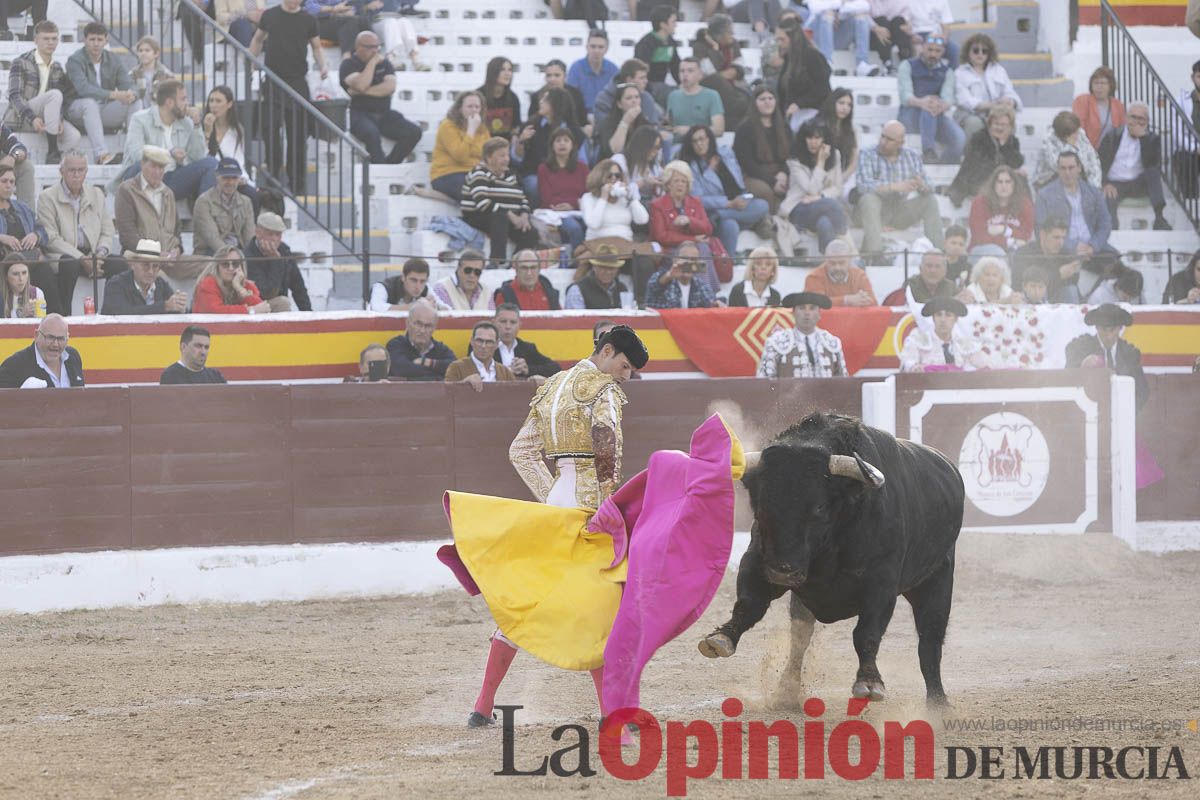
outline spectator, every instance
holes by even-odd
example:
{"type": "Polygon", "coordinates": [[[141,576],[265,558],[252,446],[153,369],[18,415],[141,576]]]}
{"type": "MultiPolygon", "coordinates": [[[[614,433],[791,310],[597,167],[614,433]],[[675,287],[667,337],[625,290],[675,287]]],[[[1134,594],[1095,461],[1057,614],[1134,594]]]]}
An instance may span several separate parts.
{"type": "Polygon", "coordinates": [[[709,18],[707,28],[700,28],[692,44],[693,56],[698,62],[704,76],[701,81],[702,85],[718,92],[722,104],[727,129],[734,130],[745,120],[750,105],[749,88],[745,80],[745,70],[740,48],[734,35],[732,18],[725,14],[714,14],[709,18]]]}
{"type": "Polygon", "coordinates": [[[3,272],[3,318],[35,318],[41,316],[40,311],[44,308],[45,300],[44,292],[30,282],[30,269],[19,253],[10,253],[0,261],[0,268],[3,272]]]}
{"type": "Polygon", "coordinates": [[[824,378],[849,376],[842,345],[839,338],[817,327],[822,309],[831,308],[830,298],[818,292],[808,290],[787,295],[781,304],[792,309],[796,327],[788,330],[777,330],[766,339],[757,372],[757,377],[770,378],[792,377],[797,378],[824,378]]]}
{"type": "Polygon", "coordinates": [[[788,160],[791,148],[791,133],[778,105],[775,91],[765,86],[759,86],[753,93],[754,110],[736,131],[733,148],[737,162],[743,171],[746,189],[756,197],[767,203],[771,214],[775,214],[788,191],[789,173],[788,160]]]}
{"type": "Polygon", "coordinates": [[[760,77],[765,84],[777,88],[781,69],[785,60],[784,56],[780,51],[780,45],[773,34],[780,26],[801,24],[808,15],[808,9],[804,6],[789,6],[780,13],[778,23],[772,27],[772,32],[760,41],[760,77]],[[803,19],[796,9],[804,12],[803,19]]]}
{"type": "Polygon", "coordinates": [[[1185,269],[1171,276],[1164,291],[1162,304],[1193,304],[1200,303],[1200,249],[1193,256],[1185,269]]]}
{"type": "Polygon", "coordinates": [[[955,118],[964,131],[968,140],[984,130],[992,110],[1006,108],[1015,114],[1023,106],[1006,70],[998,61],[999,57],[994,41],[986,34],[978,33],[969,37],[963,45],[967,56],[966,63],[960,64],[955,71],[955,97],[956,103],[955,118]]]}
{"type": "Polygon", "coordinates": [[[513,255],[511,262],[515,275],[514,279],[506,280],[496,292],[493,299],[495,307],[504,304],[514,305],[523,310],[560,310],[559,293],[547,278],[541,274],[542,264],[539,255],[533,250],[521,250],[513,255]]]}
{"type": "Polygon", "coordinates": [[[538,245],[538,235],[530,220],[531,210],[517,176],[509,170],[510,157],[508,140],[501,137],[492,137],[483,146],[482,159],[467,176],[460,205],[463,220],[489,237],[491,262],[494,268],[506,259],[509,239],[513,240],[517,248],[532,248],[538,245]]]}
{"type": "Polygon", "coordinates": [[[182,332],[179,346],[181,359],[164,369],[160,377],[160,385],[180,385],[225,384],[226,380],[219,370],[207,367],[206,363],[211,347],[211,334],[207,329],[197,325],[187,325],[182,332]]]}
{"type": "Polygon", "coordinates": [[[792,131],[796,131],[801,123],[816,115],[831,93],[830,82],[830,65],[817,49],[810,44],[802,25],[795,19],[779,26],[774,34],[783,62],[780,68],[778,83],[778,103],[782,108],[792,131]]]}
{"type": "MultiPolygon", "coordinates": [[[[1175,173],[1181,192],[1186,199],[1195,199],[1200,191],[1200,142],[1192,135],[1181,136],[1181,147],[1175,150],[1175,173]]],[[[1200,59],[1192,65],[1191,75],[1192,87],[1180,90],[1179,103],[1185,115],[1196,129],[1200,131],[1200,59]]]]}
{"type": "Polygon", "coordinates": [[[628,286],[619,279],[618,275],[625,262],[614,245],[601,242],[587,260],[590,269],[578,280],[569,286],[566,292],[564,308],[569,309],[614,309],[626,306],[623,295],[633,298],[628,286]]]}
{"type": "Polygon", "coordinates": [[[589,31],[586,45],[587,55],[571,64],[566,77],[567,84],[580,90],[584,101],[584,111],[591,116],[596,97],[609,83],[618,71],[618,67],[612,62],[605,58],[609,45],[608,34],[602,29],[593,29],[589,31]]]}
{"type": "Polygon", "coordinates": [[[343,53],[350,53],[355,50],[356,37],[359,33],[371,31],[371,19],[363,4],[348,2],[344,0],[304,0],[304,11],[316,18],[320,38],[335,41],[343,53]]]}
{"type": "Polygon", "coordinates": [[[686,241],[708,242],[713,232],[713,227],[706,213],[701,199],[691,193],[693,182],[692,170],[686,162],[676,160],[667,164],[663,173],[665,193],[650,204],[650,238],[664,248],[674,248],[686,241]]]}
{"type": "Polygon", "coordinates": [[[603,0],[545,0],[550,7],[551,14],[555,19],[578,20],[585,20],[590,28],[597,23],[608,19],[609,10],[603,0]]]}
{"type": "Polygon", "coordinates": [[[1106,303],[1122,303],[1139,305],[1143,303],[1144,278],[1140,272],[1126,266],[1118,261],[1111,269],[1110,276],[1100,281],[1094,288],[1088,297],[1088,303],[1092,305],[1098,305],[1106,303]]]}
{"type": "Polygon", "coordinates": [[[1070,341],[1066,348],[1066,368],[1071,368],[1106,366],[1116,374],[1134,378],[1135,383],[1136,406],[1139,411],[1148,399],[1148,386],[1142,367],[1140,350],[1122,338],[1123,329],[1133,324],[1133,315],[1116,304],[1105,304],[1090,310],[1085,317],[1085,323],[1096,328],[1096,335],[1084,334],[1070,341]]]}
{"type": "Polygon", "coordinates": [[[937,371],[947,367],[969,371],[988,368],[989,362],[978,342],[958,332],[956,328],[959,319],[967,316],[968,311],[965,305],[954,297],[936,296],[925,304],[921,312],[923,316],[934,318],[932,329],[916,326],[906,338],[900,354],[900,368],[902,372],[937,371]]]}
{"type": "Polygon", "coordinates": [[[972,265],[970,260],[967,256],[968,232],[964,226],[956,224],[947,227],[945,231],[943,252],[945,252],[947,261],[947,277],[958,285],[965,285],[970,273],[972,265]]]}
{"type": "Polygon", "coordinates": [[[702,72],[699,62],[694,58],[681,59],[680,70],[680,86],[671,92],[668,98],[667,109],[676,142],[681,141],[693,126],[699,125],[711,128],[718,137],[724,134],[726,124],[725,111],[719,92],[701,85],[702,72]]]}
{"type": "Polygon", "coordinates": [[[62,308],[69,316],[77,278],[81,274],[91,277],[97,268],[104,278],[111,278],[129,268],[122,257],[113,254],[115,230],[112,216],[107,209],[105,195],[101,188],[87,183],[88,165],[86,155],[78,150],[68,150],[62,157],[59,169],[61,180],[41,193],[37,201],[37,219],[45,230],[47,238],[46,254],[58,257],[57,297],[62,308]]]}
{"type": "Polygon", "coordinates": [[[936,248],[924,252],[921,257],[918,275],[911,278],[906,282],[907,293],[911,302],[926,304],[936,297],[954,297],[957,292],[954,283],[947,278],[947,264],[945,254],[936,248]]]}
{"type": "Polygon", "coordinates": [[[648,65],[643,61],[635,58],[624,61],[615,77],[597,96],[593,105],[593,114],[597,121],[607,118],[613,110],[622,86],[628,84],[636,86],[639,90],[643,115],[653,125],[658,126],[662,120],[662,114],[651,93],[647,92],[648,80],[648,65]]]}
{"type": "Polygon", "coordinates": [[[826,126],[828,133],[828,143],[838,152],[845,192],[848,196],[852,188],[856,185],[859,154],[859,147],[853,119],[854,97],[848,89],[838,88],[832,92],[822,105],[817,118],[826,126]]]}
{"type": "Polygon", "coordinates": [[[485,383],[517,380],[509,368],[496,360],[494,356],[499,342],[498,330],[493,322],[485,320],[475,324],[472,330],[470,342],[470,351],[467,357],[452,362],[445,371],[444,381],[448,383],[467,383],[477,392],[481,392],[485,383]]]}
{"type": "Polygon", "coordinates": [[[1119,228],[1117,210],[1121,200],[1131,197],[1148,197],[1155,215],[1153,230],[1172,230],[1163,215],[1165,204],[1161,173],[1162,147],[1159,135],[1149,129],[1150,118],[1148,106],[1141,103],[1133,103],[1129,106],[1126,125],[1113,127],[1102,137],[1098,151],[1103,175],[1103,192],[1106,198],[1113,229],[1119,228]]]}
{"type": "Polygon", "coordinates": [[[528,379],[539,385],[547,378],[560,371],[559,364],[541,353],[534,343],[523,340],[518,337],[520,329],[520,310],[516,305],[505,303],[498,306],[493,321],[497,329],[499,340],[495,358],[504,366],[508,368],[517,379],[528,379]]]}
{"type": "Polygon", "coordinates": [[[409,310],[417,300],[425,298],[436,307],[438,301],[430,296],[428,284],[430,269],[428,262],[421,258],[417,257],[408,259],[403,266],[402,273],[373,284],[368,309],[376,312],[409,310]]]}
{"type": "Polygon", "coordinates": [[[215,19],[219,27],[228,31],[232,37],[244,46],[249,47],[259,22],[267,4],[267,0],[215,0],[213,8],[215,19]]]}
{"type": "Polygon", "coordinates": [[[581,197],[581,206],[584,222],[587,227],[589,238],[617,237],[626,241],[633,241],[633,224],[644,225],[650,220],[649,212],[642,203],[636,185],[627,184],[624,171],[611,159],[603,159],[590,171],[586,184],[587,192],[581,197]]]}
{"type": "Polygon", "coordinates": [[[1116,98],[1117,83],[1115,73],[1107,67],[1102,66],[1094,70],[1089,79],[1089,91],[1077,96],[1072,105],[1072,111],[1079,119],[1083,129],[1092,147],[1098,150],[1102,138],[1106,133],[1125,124],[1126,111],[1122,102],[1116,98]]]}
{"type": "Polygon", "coordinates": [[[360,374],[345,377],[342,382],[347,383],[381,382],[389,380],[388,375],[390,371],[391,361],[387,349],[382,345],[375,342],[366,346],[360,353],[358,365],[360,374]]]}
{"type": "Polygon", "coordinates": [[[808,0],[810,15],[807,24],[812,31],[814,44],[832,67],[834,49],[848,49],[853,42],[856,64],[855,74],[860,77],[878,75],[880,70],[869,62],[872,22],[869,0],[808,0]]]}
{"type": "Polygon", "coordinates": [[[908,20],[908,0],[870,0],[870,14],[872,18],[871,33],[871,47],[878,55],[889,74],[895,74],[897,67],[892,58],[892,47],[896,47],[898,60],[902,62],[912,57],[912,27],[908,20]]]}
{"type": "Polygon", "coordinates": [[[1082,260],[1076,252],[1065,248],[1069,227],[1067,221],[1061,217],[1049,216],[1039,225],[1037,238],[1018,250],[1014,259],[1015,279],[1020,286],[1024,281],[1024,272],[1039,266],[1047,275],[1047,294],[1054,303],[1080,303],[1081,299],[1078,283],[1082,260]]]}
{"type": "Polygon", "coordinates": [[[0,123],[0,165],[7,165],[14,170],[16,196],[28,205],[34,204],[34,165],[30,163],[28,150],[15,133],[6,125],[0,123]]]}
{"type": "Polygon", "coordinates": [[[793,142],[792,157],[788,160],[789,176],[787,196],[780,208],[781,214],[786,215],[797,230],[811,231],[817,234],[819,247],[823,252],[834,238],[845,235],[849,225],[842,198],[843,182],[839,156],[828,142],[828,132],[821,120],[815,117],[802,124],[793,142]]]}
{"type": "Polygon", "coordinates": [[[475,92],[460,93],[444,119],[438,126],[430,167],[431,187],[457,202],[461,199],[463,187],[468,174],[482,158],[483,147],[490,137],[487,126],[482,122],[485,105],[482,94],[475,92]]]}
{"type": "Polygon", "coordinates": [[[700,198],[726,252],[732,254],[737,252],[737,241],[741,230],[754,229],[761,238],[772,239],[774,231],[768,215],[768,203],[745,190],[741,169],[731,149],[726,146],[718,146],[715,131],[705,126],[696,125],[689,130],[678,153],[678,160],[686,162],[692,171],[692,193],[700,198]]]}
{"type": "MultiPolygon", "coordinates": [[[[771,37],[771,32],[778,24],[783,14],[779,0],[740,0],[732,5],[728,5],[710,0],[706,0],[706,6],[711,5],[715,9],[725,6],[727,12],[734,22],[745,23],[750,25],[755,36],[760,42],[771,37]]],[[[713,14],[709,12],[705,16],[710,19],[713,14]]]]}
{"type": "Polygon", "coordinates": [[[1019,171],[1025,162],[1020,150],[1019,142],[1015,134],[1015,115],[1012,109],[1005,106],[997,106],[988,112],[987,130],[980,130],[969,138],[962,164],[946,194],[957,208],[967,197],[973,197],[997,167],[1006,166],[1019,171]]]}
{"type": "Polygon", "coordinates": [[[194,292],[192,307],[193,313],[234,314],[264,314],[272,312],[271,305],[262,298],[255,283],[247,278],[243,253],[236,248],[227,246],[219,250],[201,273],[194,292]]]}
{"type": "Polygon", "coordinates": [[[678,10],[668,5],[658,5],[650,14],[652,29],[635,44],[634,57],[648,65],[648,88],[656,102],[665,106],[671,89],[679,83],[679,73],[680,57],[677,50],[682,44],[673,38],[678,20],[678,10]]]}
{"type": "Polygon", "coordinates": [[[283,219],[273,212],[261,212],[257,218],[253,231],[253,237],[246,246],[244,252],[248,260],[247,275],[258,288],[261,298],[269,303],[273,312],[292,311],[292,305],[288,298],[289,293],[299,311],[313,311],[312,305],[305,282],[290,248],[281,241],[286,228],[283,219]]]}
{"type": "MultiPolygon", "coordinates": [[[[325,80],[329,74],[315,16],[302,9],[302,0],[281,0],[280,5],[269,8],[262,13],[248,50],[257,58],[265,49],[264,66],[305,100],[311,100],[307,80],[308,64],[305,51],[306,46],[310,49],[319,69],[321,79],[325,80]]],[[[279,182],[290,186],[294,194],[303,194],[306,180],[308,131],[306,114],[295,107],[291,98],[271,83],[263,81],[266,88],[260,112],[265,111],[262,130],[274,132],[274,136],[266,139],[266,151],[269,173],[279,182]],[[283,177],[284,151],[284,137],[287,144],[287,181],[283,177]]]]}
{"type": "Polygon", "coordinates": [[[75,51],[67,60],[66,72],[72,86],[73,99],[67,110],[68,120],[84,129],[92,147],[95,163],[102,165],[112,162],[117,154],[108,151],[104,139],[105,128],[126,127],[139,106],[130,76],[114,54],[107,50],[108,30],[103,24],[93,21],[84,27],[84,46],[75,51]]]}
{"type": "MultiPolygon", "coordinates": [[[[1040,228],[1050,217],[1058,217],[1068,221],[1067,250],[1089,259],[1104,251],[1116,252],[1107,244],[1111,228],[1109,212],[1100,189],[1081,179],[1082,163],[1078,153],[1067,149],[1058,155],[1058,178],[1047,185],[1038,193],[1035,208],[1037,222],[1040,228]]],[[[1085,262],[1085,267],[1094,272],[1097,265],[1085,262]]]]}
{"type": "Polygon", "coordinates": [[[1033,305],[1040,305],[1049,302],[1049,280],[1048,273],[1040,266],[1035,265],[1025,268],[1021,274],[1020,289],[1026,303],[1033,305]]]}
{"type": "Polygon", "coordinates": [[[579,160],[578,140],[569,128],[563,127],[556,129],[549,138],[549,151],[537,170],[537,186],[541,207],[553,212],[557,217],[560,237],[565,240],[572,253],[584,241],[585,227],[580,210],[580,198],[585,193],[588,173],[587,165],[579,160]]]}
{"type": "Polygon", "coordinates": [[[642,112],[642,94],[635,84],[621,84],[617,105],[597,126],[598,136],[598,152],[602,158],[611,158],[613,154],[622,153],[630,135],[643,127],[658,131],[642,112]]]}
{"type": "Polygon", "coordinates": [[[164,255],[170,262],[170,269],[165,270],[174,280],[184,280],[197,277],[203,264],[196,260],[175,260],[182,252],[180,237],[180,224],[174,194],[162,181],[171,155],[164,148],[148,145],[142,150],[140,174],[123,181],[117,189],[114,204],[114,214],[119,243],[124,250],[134,250],[138,241],[148,239],[161,243],[164,255]]]}
{"type": "Polygon", "coordinates": [[[33,23],[37,24],[46,20],[48,7],[48,0],[5,0],[0,5],[0,41],[11,41],[15,38],[9,27],[8,17],[18,15],[27,10],[33,23]]]}
{"type": "Polygon", "coordinates": [[[645,304],[647,308],[664,309],[689,308],[708,308],[723,304],[715,298],[712,291],[704,280],[696,279],[697,274],[706,269],[698,245],[693,242],[684,242],[677,247],[669,266],[661,268],[650,277],[645,294],[645,304]]]}
{"type": "Polygon", "coordinates": [[[159,83],[168,80],[179,80],[177,76],[163,65],[160,60],[162,49],[158,40],[152,36],[143,36],[135,45],[135,52],[138,62],[130,71],[130,77],[137,100],[138,110],[148,109],[155,105],[155,89],[159,83]]]}
{"type": "Polygon", "coordinates": [[[44,292],[49,313],[61,313],[65,310],[69,312],[59,295],[56,280],[51,269],[44,259],[48,242],[46,230],[38,220],[33,209],[14,196],[16,182],[13,170],[10,166],[0,164],[0,254],[19,253],[30,267],[33,281],[44,292]]]}
{"type": "Polygon", "coordinates": [[[543,76],[546,84],[531,96],[531,108],[538,107],[541,95],[549,89],[561,89],[567,92],[571,100],[570,108],[566,116],[571,126],[582,131],[590,138],[593,129],[589,123],[582,94],[579,89],[566,83],[566,66],[564,62],[558,59],[552,59],[543,66],[543,76]]]}
{"type": "MultiPolygon", "coordinates": [[[[433,338],[437,323],[438,311],[426,300],[417,300],[407,314],[405,333],[388,340],[387,349],[391,363],[389,375],[413,381],[428,381],[443,380],[448,367],[457,359],[451,348],[433,338]]],[[[483,260],[481,254],[477,254],[480,266],[483,260]]]]}
{"type": "MultiPolygon", "coordinates": [[[[551,136],[564,129],[576,141],[583,142],[583,132],[570,126],[567,118],[571,105],[570,97],[565,90],[551,89],[542,93],[538,101],[537,112],[530,120],[513,143],[513,157],[518,160],[523,187],[531,205],[538,206],[539,185],[538,176],[539,169],[551,154],[551,136]]],[[[576,164],[578,160],[578,150],[573,147],[576,164]]]]}
{"type": "Polygon", "coordinates": [[[925,235],[935,247],[942,247],[944,241],[940,213],[919,153],[904,146],[905,126],[894,119],[883,126],[877,146],[862,153],[858,173],[858,187],[860,194],[858,209],[864,231],[863,251],[878,261],[882,243],[882,231],[885,223],[900,230],[922,221],[925,235]]]}
{"type": "Polygon", "coordinates": [[[461,252],[455,274],[442,279],[435,284],[432,293],[434,298],[446,307],[456,310],[484,311],[494,309],[493,295],[482,286],[480,280],[486,260],[481,252],[468,249],[461,252]]]}
{"type": "Polygon", "coordinates": [[[948,59],[952,68],[958,64],[959,60],[958,46],[950,40],[947,26],[953,23],[954,19],[949,0],[907,0],[908,12],[905,16],[911,25],[914,45],[933,37],[940,37],[946,40],[948,59]]]}
{"type": "Polygon", "coordinates": [[[902,62],[898,71],[900,110],[899,118],[908,130],[920,130],[924,160],[931,163],[958,163],[962,157],[966,136],[951,112],[956,99],[955,74],[950,64],[944,57],[946,40],[940,36],[930,36],[922,43],[920,56],[902,62]]]}
{"type": "Polygon", "coordinates": [[[23,53],[11,62],[9,74],[8,107],[3,118],[5,123],[20,131],[31,131],[44,134],[48,143],[47,164],[59,163],[60,149],[73,149],[81,138],[78,130],[65,119],[67,107],[74,91],[64,68],[52,58],[59,43],[59,29],[53,21],[45,20],[36,24],[34,31],[35,49],[23,53]]]}
{"type": "Polygon", "coordinates": [[[780,293],[773,287],[778,275],[778,258],[774,250],[769,247],[758,247],[751,251],[747,261],[744,280],[731,288],[728,305],[732,307],[775,307],[780,305],[780,293]]]}
{"type": "MultiPolygon", "coordinates": [[[[370,18],[374,29],[382,38],[387,58],[396,66],[401,66],[405,60],[411,61],[413,72],[430,72],[432,68],[420,60],[418,46],[424,37],[419,37],[412,22],[405,17],[419,14],[413,6],[420,0],[377,0],[378,7],[370,18]]],[[[370,9],[377,2],[367,3],[366,9],[370,9]]]]}
{"type": "Polygon", "coordinates": [[[957,297],[963,302],[970,304],[1020,304],[1025,302],[1021,293],[1011,288],[1011,279],[1008,267],[1004,260],[991,256],[985,256],[977,261],[972,271],[970,283],[957,297]]]}
{"type": "Polygon", "coordinates": [[[846,306],[861,307],[878,305],[870,280],[863,269],[852,264],[855,253],[851,244],[844,237],[832,240],[825,250],[825,261],[807,276],[805,282],[805,291],[819,293],[826,296],[834,306],[846,306]]]}
{"type": "Polygon", "coordinates": [[[210,91],[205,106],[201,124],[208,155],[217,159],[231,158],[237,161],[243,173],[248,173],[245,152],[246,135],[244,127],[240,121],[232,90],[227,86],[217,86],[210,91]]]}
{"type": "Polygon", "coordinates": [[[122,175],[112,181],[114,187],[138,174],[143,148],[150,144],[167,150],[171,157],[163,181],[173,192],[177,200],[182,198],[194,204],[198,196],[210,190],[216,183],[217,159],[209,155],[202,135],[187,115],[188,105],[186,90],[180,81],[168,80],[159,84],[155,93],[156,106],[135,113],[131,119],[125,145],[125,168],[122,175]]]}
{"type": "Polygon", "coordinates": [[[137,249],[124,253],[129,268],[106,283],[101,313],[107,315],[143,315],[187,312],[188,296],[173,288],[160,274],[163,263],[160,244],[152,240],[138,241],[137,249]]]}
{"type": "Polygon", "coordinates": [[[1074,113],[1064,111],[1055,116],[1051,131],[1043,141],[1039,154],[1033,182],[1035,188],[1040,189],[1053,180],[1057,175],[1058,156],[1064,152],[1075,152],[1079,157],[1081,168],[1088,183],[1095,187],[1100,187],[1102,174],[1099,158],[1087,137],[1081,134],[1081,127],[1079,119],[1074,113]]]}
{"type": "Polygon", "coordinates": [[[630,183],[637,186],[640,197],[653,201],[664,192],[663,169],[660,159],[662,151],[662,140],[657,130],[651,127],[637,128],[627,139],[623,152],[614,155],[613,160],[628,178],[630,183]]]}
{"type": "Polygon", "coordinates": [[[217,169],[217,183],[196,199],[193,210],[194,252],[198,255],[211,255],[223,246],[229,245],[244,249],[248,246],[254,233],[254,216],[251,200],[238,192],[242,174],[240,164],[234,158],[222,158],[217,169]]]}
{"type": "Polygon", "coordinates": [[[78,351],[68,345],[69,331],[66,319],[59,314],[51,313],[41,320],[33,341],[28,347],[17,351],[0,363],[0,388],[72,388],[84,386],[85,381],[82,363],[78,351]]]}
{"type": "Polygon", "coordinates": [[[354,49],[342,62],[339,69],[339,82],[350,96],[350,132],[362,141],[367,150],[372,163],[400,164],[419,143],[422,133],[420,127],[406,119],[402,114],[391,107],[392,96],[395,92],[396,82],[394,65],[380,52],[380,40],[373,31],[366,30],[359,33],[354,41],[354,49]],[[385,157],[380,139],[385,136],[395,142],[391,150],[385,157]]]}
{"type": "Polygon", "coordinates": [[[1008,166],[999,166],[993,172],[981,193],[975,197],[970,209],[969,222],[973,254],[990,245],[998,249],[996,254],[1006,254],[1023,246],[1034,237],[1034,205],[1029,196],[1027,185],[1021,175],[1008,166]]]}

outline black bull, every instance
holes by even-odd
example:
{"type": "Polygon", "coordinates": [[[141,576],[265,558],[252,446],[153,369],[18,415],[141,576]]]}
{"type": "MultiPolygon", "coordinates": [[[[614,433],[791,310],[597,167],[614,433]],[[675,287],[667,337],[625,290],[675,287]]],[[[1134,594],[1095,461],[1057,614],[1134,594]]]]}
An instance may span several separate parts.
{"type": "Polygon", "coordinates": [[[781,700],[798,700],[802,662],[816,622],[829,623],[858,616],[852,639],[860,661],[852,696],[882,700],[885,686],[876,666],[877,651],[901,593],[911,605],[919,638],[918,655],[930,702],[946,702],[940,671],[942,647],[951,607],[955,544],[962,522],[964,491],[960,472],[945,456],[931,448],[894,437],[849,417],[815,413],[777,436],[743,478],[755,517],[749,548],[741,560],[737,577],[737,598],[730,620],[700,642],[700,651],[709,658],[732,656],[742,635],[762,619],[772,601],[791,590],[791,653],[780,688],[781,700]]]}

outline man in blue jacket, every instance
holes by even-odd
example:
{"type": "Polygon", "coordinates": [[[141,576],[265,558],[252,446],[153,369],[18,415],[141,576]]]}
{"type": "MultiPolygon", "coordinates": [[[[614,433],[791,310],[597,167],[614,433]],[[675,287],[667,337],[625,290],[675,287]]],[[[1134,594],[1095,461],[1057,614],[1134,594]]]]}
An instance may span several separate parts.
{"type": "Polygon", "coordinates": [[[1057,166],[1058,177],[1038,192],[1035,205],[1037,225],[1039,229],[1053,216],[1068,221],[1068,230],[1064,251],[1083,256],[1087,268],[1091,259],[1103,252],[1117,252],[1107,243],[1112,227],[1108,208],[1101,190],[1082,179],[1082,162],[1075,151],[1066,150],[1059,155],[1057,166]]]}

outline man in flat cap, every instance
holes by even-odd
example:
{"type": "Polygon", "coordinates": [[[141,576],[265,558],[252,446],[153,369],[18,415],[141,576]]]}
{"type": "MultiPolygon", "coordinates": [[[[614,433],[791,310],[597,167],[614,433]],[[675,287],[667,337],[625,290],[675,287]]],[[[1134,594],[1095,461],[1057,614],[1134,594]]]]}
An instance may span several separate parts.
{"type": "Polygon", "coordinates": [[[1089,310],[1084,319],[1085,323],[1095,327],[1096,334],[1084,334],[1070,341],[1066,348],[1066,368],[1105,366],[1119,375],[1131,377],[1135,380],[1136,408],[1140,410],[1148,398],[1148,384],[1142,367],[1140,350],[1122,338],[1123,329],[1133,324],[1133,316],[1117,304],[1107,303],[1089,310]]]}
{"type": "Polygon", "coordinates": [[[247,266],[247,277],[255,282],[264,301],[270,302],[273,312],[292,311],[292,303],[289,299],[289,292],[298,311],[313,311],[312,303],[302,274],[290,248],[282,240],[286,227],[282,217],[272,212],[264,211],[259,214],[254,227],[253,237],[244,250],[247,266]]]}
{"type": "Polygon", "coordinates": [[[829,309],[832,305],[829,297],[821,293],[807,291],[788,294],[780,305],[792,308],[795,322],[795,328],[773,332],[766,341],[756,376],[769,378],[786,377],[842,377],[848,375],[842,344],[839,338],[817,327],[822,309],[829,309]]]}
{"type": "Polygon", "coordinates": [[[121,250],[135,251],[139,241],[145,239],[159,242],[164,260],[163,271],[176,280],[196,278],[204,267],[204,263],[198,259],[175,260],[182,252],[179,218],[174,193],[164,182],[164,176],[171,157],[168,151],[160,147],[149,145],[143,147],[140,173],[121,182],[116,191],[114,203],[114,217],[121,250]]]}
{"type": "Polygon", "coordinates": [[[933,319],[933,329],[920,328],[914,329],[905,340],[900,357],[901,372],[922,372],[932,367],[936,369],[953,368],[969,371],[989,367],[989,361],[978,343],[955,330],[958,320],[968,315],[967,307],[955,297],[935,296],[923,306],[922,315],[933,319]]]}

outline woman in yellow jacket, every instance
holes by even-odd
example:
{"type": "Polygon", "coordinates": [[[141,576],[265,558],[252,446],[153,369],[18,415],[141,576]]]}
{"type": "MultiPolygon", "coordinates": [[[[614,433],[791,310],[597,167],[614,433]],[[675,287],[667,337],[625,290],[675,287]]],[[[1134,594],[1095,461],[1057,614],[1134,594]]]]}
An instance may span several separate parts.
{"type": "Polygon", "coordinates": [[[476,91],[460,94],[440,125],[437,132],[430,169],[431,187],[449,197],[457,203],[461,198],[461,194],[467,175],[481,160],[483,144],[492,136],[483,121],[486,106],[483,97],[476,91]]]}

